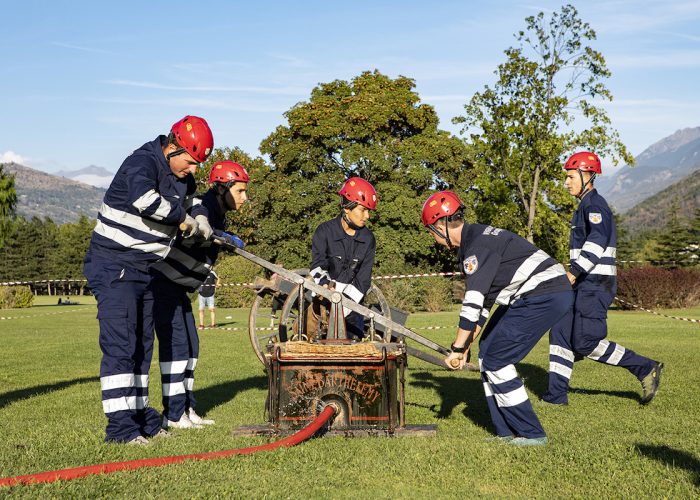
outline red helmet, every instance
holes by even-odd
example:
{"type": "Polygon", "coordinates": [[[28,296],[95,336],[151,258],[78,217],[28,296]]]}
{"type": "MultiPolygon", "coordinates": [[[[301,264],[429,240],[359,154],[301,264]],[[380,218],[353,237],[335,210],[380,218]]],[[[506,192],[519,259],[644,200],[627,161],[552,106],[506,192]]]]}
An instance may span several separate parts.
{"type": "Polygon", "coordinates": [[[378,199],[374,187],[367,181],[358,177],[352,177],[346,181],[338,193],[349,201],[357,203],[371,210],[376,209],[378,199]]]}
{"type": "Polygon", "coordinates": [[[239,164],[228,160],[215,163],[212,168],[209,177],[209,184],[216,183],[228,184],[234,182],[249,182],[249,176],[245,168],[239,164]]]}
{"type": "Polygon", "coordinates": [[[213,150],[213,135],[206,121],[202,118],[188,115],[174,124],[171,129],[179,146],[192,156],[198,163],[203,163],[213,150]]]}
{"type": "Polygon", "coordinates": [[[423,205],[421,217],[422,221],[425,226],[431,226],[441,218],[453,215],[464,208],[464,204],[456,194],[450,191],[441,191],[431,195],[423,205]]]}
{"type": "Polygon", "coordinates": [[[585,151],[583,152],[576,153],[569,158],[564,166],[565,170],[579,170],[583,172],[592,172],[596,174],[602,174],[601,162],[598,156],[594,153],[585,151]]]}

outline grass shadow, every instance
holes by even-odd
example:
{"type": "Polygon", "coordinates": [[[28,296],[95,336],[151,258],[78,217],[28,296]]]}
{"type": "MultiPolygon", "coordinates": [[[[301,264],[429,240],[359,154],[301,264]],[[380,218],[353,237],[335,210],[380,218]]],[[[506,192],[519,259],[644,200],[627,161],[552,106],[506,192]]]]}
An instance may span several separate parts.
{"type": "Polygon", "coordinates": [[[537,396],[540,397],[548,390],[548,379],[549,375],[547,371],[539,366],[527,363],[520,363],[516,366],[518,374],[527,388],[537,396]]]}
{"type": "Polygon", "coordinates": [[[693,455],[685,451],[677,450],[668,446],[637,444],[636,446],[640,453],[645,456],[664,463],[674,468],[684,468],[695,476],[691,479],[696,487],[700,487],[700,460],[693,455]]]}
{"type": "Polygon", "coordinates": [[[16,401],[31,397],[40,396],[55,391],[64,389],[73,385],[91,382],[96,382],[100,380],[99,376],[94,376],[90,377],[85,377],[59,382],[20,389],[0,394],[0,409],[16,401]]]}
{"type": "Polygon", "coordinates": [[[641,397],[639,393],[631,391],[625,391],[603,390],[596,389],[576,388],[571,388],[570,393],[582,394],[591,395],[605,395],[629,399],[633,400],[641,404],[641,397]]]}
{"type": "MultiPolygon", "coordinates": [[[[539,366],[527,363],[519,363],[517,369],[519,374],[527,388],[537,396],[540,397],[546,393],[548,388],[548,372],[539,366]]],[[[584,394],[589,395],[605,395],[628,399],[641,403],[641,397],[638,393],[631,391],[624,391],[604,390],[581,388],[570,388],[570,393],[584,394]]]]}
{"type": "Polygon", "coordinates": [[[197,411],[201,414],[205,414],[211,409],[232,400],[236,395],[242,392],[253,389],[266,389],[268,385],[268,380],[266,376],[256,376],[238,380],[234,380],[211,386],[195,389],[195,394],[197,402],[197,411]]]}
{"type": "Polygon", "coordinates": [[[412,373],[412,380],[408,383],[414,387],[429,389],[436,391],[441,400],[440,404],[432,405],[429,409],[434,412],[437,419],[444,419],[450,416],[456,407],[462,403],[467,403],[463,414],[475,424],[481,427],[493,430],[493,427],[485,397],[481,380],[477,378],[472,379],[458,378],[451,374],[437,375],[427,371],[412,373]]]}

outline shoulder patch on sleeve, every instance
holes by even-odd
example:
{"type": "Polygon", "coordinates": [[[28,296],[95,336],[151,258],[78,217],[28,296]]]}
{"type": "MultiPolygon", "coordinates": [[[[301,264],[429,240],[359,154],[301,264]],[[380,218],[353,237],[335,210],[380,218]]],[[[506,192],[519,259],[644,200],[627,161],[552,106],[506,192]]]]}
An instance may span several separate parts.
{"type": "Polygon", "coordinates": [[[476,255],[472,255],[468,257],[463,261],[463,266],[465,274],[470,275],[474,273],[478,268],[478,260],[476,255]]]}
{"type": "Polygon", "coordinates": [[[602,222],[602,217],[601,213],[594,212],[590,212],[592,213],[589,213],[589,221],[593,224],[598,224],[602,222]]]}

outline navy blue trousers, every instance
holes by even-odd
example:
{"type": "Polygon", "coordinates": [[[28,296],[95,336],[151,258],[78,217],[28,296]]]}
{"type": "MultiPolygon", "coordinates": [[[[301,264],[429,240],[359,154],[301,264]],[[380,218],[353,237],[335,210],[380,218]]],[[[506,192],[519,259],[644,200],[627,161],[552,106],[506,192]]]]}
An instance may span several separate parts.
{"type": "Polygon", "coordinates": [[[169,421],[178,421],[186,410],[195,407],[196,403],[193,390],[194,384],[194,371],[199,357],[199,339],[192,307],[186,289],[172,282],[160,274],[155,274],[153,281],[153,291],[155,300],[154,313],[156,334],[158,339],[163,400],[163,414],[169,421]]]}
{"type": "Polygon", "coordinates": [[[354,339],[358,340],[364,338],[364,317],[359,314],[355,312],[351,312],[345,319],[346,325],[346,337],[349,339],[354,339]]]}
{"type": "Polygon", "coordinates": [[[624,367],[640,380],[653,369],[655,362],[607,339],[607,311],[614,298],[615,290],[608,290],[602,287],[586,285],[585,281],[575,289],[575,304],[550,331],[550,359],[548,392],[542,397],[547,401],[560,404],[568,402],[568,390],[575,359],[585,357],[605,364],[624,367]]]}
{"type": "Polygon", "coordinates": [[[153,297],[150,286],[151,279],[148,274],[104,260],[94,258],[89,252],[84,263],[84,273],[97,300],[99,327],[99,343],[102,353],[100,376],[103,409],[108,421],[106,429],[106,441],[127,442],[140,435],[147,437],[157,434],[160,427],[160,414],[148,405],[148,376],[153,350],[153,297]]]}
{"type": "Polygon", "coordinates": [[[523,383],[516,371],[515,364],[519,362],[530,352],[545,333],[570,309],[573,302],[573,291],[530,296],[517,299],[509,306],[499,306],[484,329],[479,346],[479,361],[482,380],[490,414],[498,436],[511,436],[531,438],[544,437],[546,434],[534,411],[523,383]]]}

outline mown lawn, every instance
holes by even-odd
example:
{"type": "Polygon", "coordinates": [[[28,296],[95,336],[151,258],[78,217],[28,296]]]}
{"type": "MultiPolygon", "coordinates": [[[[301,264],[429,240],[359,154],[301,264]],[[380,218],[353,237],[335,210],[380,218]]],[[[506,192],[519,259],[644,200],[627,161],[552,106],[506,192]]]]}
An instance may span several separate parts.
{"type": "MultiPolygon", "coordinates": [[[[535,406],[551,441],[546,448],[521,449],[483,440],[492,434],[481,384],[476,373],[450,373],[412,359],[408,373],[406,410],[408,424],[438,424],[436,438],[321,438],[291,449],[206,462],[193,462],[43,485],[21,486],[0,490],[0,496],[43,497],[134,497],[356,498],[551,497],[653,497],[698,498],[700,494],[700,326],[643,313],[613,311],[610,315],[610,339],[666,363],[661,391],[649,407],[639,405],[640,385],[627,371],[587,361],[576,364],[569,407],[535,406]]],[[[232,438],[229,432],[240,425],[262,423],[267,381],[244,332],[207,330],[201,333],[201,352],[196,381],[199,413],[217,420],[216,427],[178,432],[173,439],[155,440],[146,448],[103,443],[105,420],[101,410],[98,370],[100,357],[94,301],[83,297],[77,306],[58,306],[46,297],[30,310],[0,310],[0,330],[0,477],[106,462],[194,453],[262,444],[263,438],[232,438]]],[[[518,368],[534,401],[547,385],[548,346],[545,338],[518,368]]],[[[452,326],[457,312],[411,315],[408,326],[452,326]]],[[[219,310],[221,326],[246,328],[246,310],[219,310]]],[[[152,405],[160,409],[160,390],[157,363],[154,359],[150,388],[152,405]]],[[[452,340],[452,328],[422,332],[446,346],[452,340]]],[[[700,318],[700,308],[666,313],[700,318]]]]}

